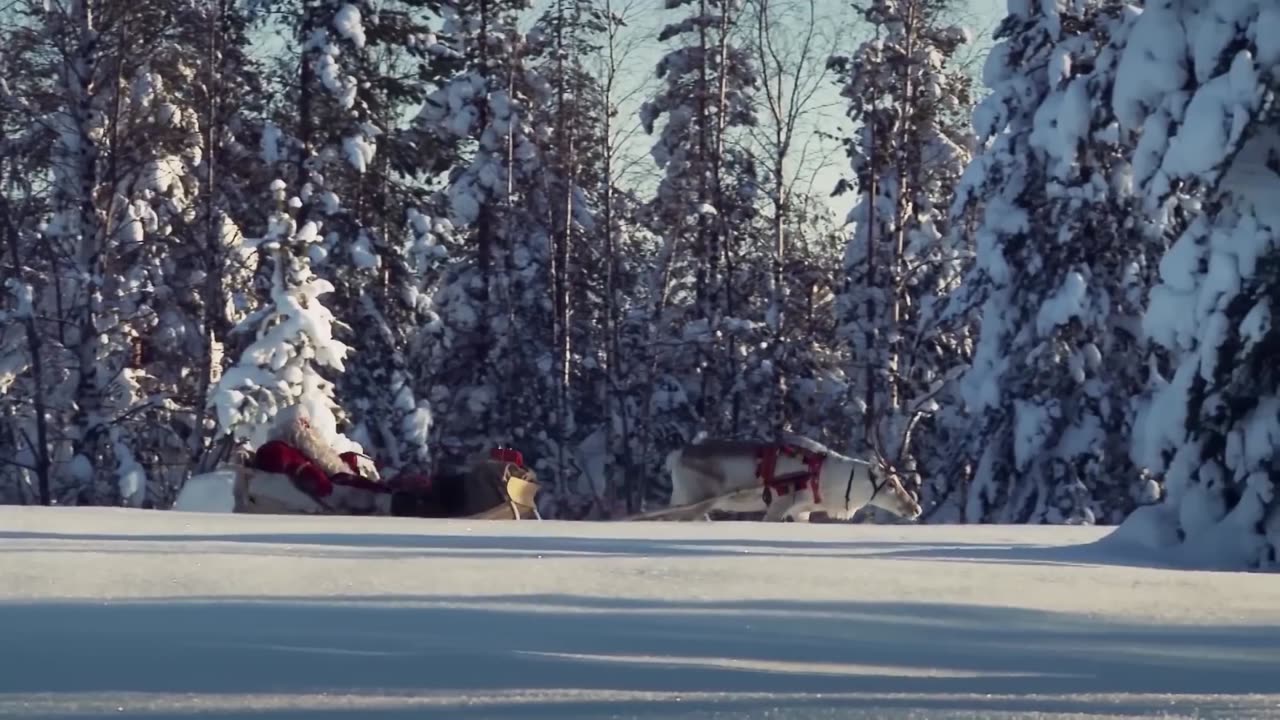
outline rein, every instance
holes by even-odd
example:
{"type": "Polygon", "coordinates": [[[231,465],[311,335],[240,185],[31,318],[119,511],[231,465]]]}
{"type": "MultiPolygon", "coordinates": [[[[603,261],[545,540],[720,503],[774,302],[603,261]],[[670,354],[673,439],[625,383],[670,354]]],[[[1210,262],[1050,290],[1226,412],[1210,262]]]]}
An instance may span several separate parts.
{"type": "MultiPolygon", "coordinates": [[[[883,478],[878,484],[875,479],[875,473],[871,472],[869,465],[868,467],[868,478],[873,490],[866,504],[870,505],[877,495],[887,484],[889,478],[883,478]]],[[[850,470],[846,486],[844,499],[846,512],[848,510],[851,500],[851,492],[854,481],[855,474],[858,468],[857,464],[852,464],[850,470]]]]}
{"type": "Polygon", "coordinates": [[[851,491],[854,479],[854,476],[857,468],[856,464],[852,464],[850,470],[846,486],[845,495],[844,494],[845,507],[846,513],[850,505],[851,497],[851,491]]]}

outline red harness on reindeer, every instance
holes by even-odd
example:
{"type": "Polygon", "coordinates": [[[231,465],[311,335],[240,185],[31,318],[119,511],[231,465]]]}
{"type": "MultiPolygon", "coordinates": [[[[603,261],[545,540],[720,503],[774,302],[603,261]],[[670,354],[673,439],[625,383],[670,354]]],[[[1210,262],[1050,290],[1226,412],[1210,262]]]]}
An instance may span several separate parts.
{"type": "Polygon", "coordinates": [[[766,506],[770,504],[774,495],[784,495],[807,489],[812,491],[815,503],[823,503],[819,480],[820,469],[827,455],[792,445],[767,445],[758,450],[756,454],[756,474],[764,486],[763,493],[766,506]],[[806,469],[801,472],[791,473],[780,477],[776,475],[777,462],[780,455],[793,458],[800,458],[806,469]]]}

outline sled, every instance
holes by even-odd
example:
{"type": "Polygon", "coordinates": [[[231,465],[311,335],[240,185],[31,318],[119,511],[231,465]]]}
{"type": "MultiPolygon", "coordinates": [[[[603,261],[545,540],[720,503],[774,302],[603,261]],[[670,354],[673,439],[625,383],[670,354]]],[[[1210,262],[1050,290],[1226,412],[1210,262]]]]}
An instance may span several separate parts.
{"type": "Polygon", "coordinates": [[[449,486],[431,493],[369,481],[353,485],[335,484],[331,494],[321,499],[301,490],[287,475],[260,471],[243,464],[235,466],[236,478],[233,487],[233,512],[247,514],[351,515],[518,520],[540,519],[536,506],[536,499],[540,486],[533,471],[511,462],[483,458],[462,476],[444,477],[449,486]],[[441,506],[441,497],[448,495],[448,509],[441,506]]]}

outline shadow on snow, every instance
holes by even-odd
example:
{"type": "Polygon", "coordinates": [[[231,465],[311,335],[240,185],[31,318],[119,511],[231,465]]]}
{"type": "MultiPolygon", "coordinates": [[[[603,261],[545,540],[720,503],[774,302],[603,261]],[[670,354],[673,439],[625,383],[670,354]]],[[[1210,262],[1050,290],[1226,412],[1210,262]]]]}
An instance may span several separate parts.
{"type": "Polygon", "coordinates": [[[519,558],[533,555],[600,557],[741,557],[755,556],[896,558],[935,561],[985,562],[1024,565],[1174,567],[1162,558],[1114,544],[1109,538],[1077,545],[1015,545],[927,541],[911,542],[853,538],[843,541],[801,539],[609,538],[547,536],[408,533],[305,533],[141,534],[133,535],[15,531],[0,531],[0,540],[25,540],[23,547],[0,547],[0,552],[84,552],[88,547],[66,547],[68,541],[110,548],[111,553],[128,552],[130,543],[182,543],[184,553],[269,554],[265,545],[289,546],[288,555],[317,558],[390,559],[409,557],[458,557],[519,558]],[[214,547],[195,543],[219,543],[214,547]]]}
{"type": "MultiPolygon", "coordinates": [[[[1145,694],[1240,696],[1276,692],[1280,627],[1154,627],[1106,622],[1078,615],[955,604],[772,601],[724,603],[665,602],[556,595],[502,597],[477,604],[471,597],[224,598],[0,604],[0,633],[6,649],[0,661],[0,696],[78,693],[306,694],[311,693],[462,693],[478,697],[515,688],[650,691],[669,693],[896,694],[990,694],[1010,697],[945,701],[946,708],[1011,712],[1050,709],[1034,695],[1145,694]]],[[[448,717],[503,717],[500,707],[448,708],[448,717]]],[[[931,708],[931,699],[876,698],[877,707],[931,708]]],[[[1088,700],[1048,700],[1060,711],[1088,712],[1088,700]]],[[[664,702],[645,702],[639,706],[661,717],[664,702]]],[[[430,708],[376,712],[423,716],[430,708]]],[[[730,696],[713,704],[721,712],[737,702],[730,696]]],[[[570,718],[568,704],[551,715],[570,718]]],[[[789,708],[816,699],[786,701],[789,708]]],[[[590,712],[590,706],[574,704],[575,712],[590,712]]],[[[1108,702],[1107,712],[1127,711],[1108,702]]]]}

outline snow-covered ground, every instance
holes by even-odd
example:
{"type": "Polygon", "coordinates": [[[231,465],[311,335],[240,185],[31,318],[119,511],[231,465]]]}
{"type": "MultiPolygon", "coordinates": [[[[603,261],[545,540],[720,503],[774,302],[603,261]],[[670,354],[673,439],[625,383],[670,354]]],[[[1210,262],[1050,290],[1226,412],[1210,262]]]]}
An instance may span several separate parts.
{"type": "Polygon", "coordinates": [[[1105,528],[873,526],[737,523],[578,523],[279,517],[130,510],[0,508],[0,717],[535,718],[733,718],[1280,717],[1280,578],[1273,575],[1196,572],[1152,567],[1144,556],[1103,540],[1105,528]]]}

